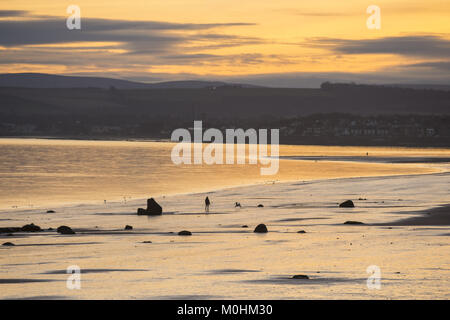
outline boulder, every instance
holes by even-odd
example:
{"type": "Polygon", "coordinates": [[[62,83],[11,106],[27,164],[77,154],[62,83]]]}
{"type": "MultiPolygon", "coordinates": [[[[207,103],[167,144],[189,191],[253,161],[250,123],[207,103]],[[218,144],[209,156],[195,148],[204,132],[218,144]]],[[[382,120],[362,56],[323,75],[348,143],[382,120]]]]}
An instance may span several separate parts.
{"type": "Polygon", "coordinates": [[[133,230],[133,227],[129,225],[126,225],[124,229],[125,230],[133,230]]]}
{"type": "Polygon", "coordinates": [[[344,202],[343,201],[340,205],[339,203],[339,207],[350,208],[351,208],[355,207],[353,202],[352,200],[348,200],[344,202]]]}
{"type": "Polygon", "coordinates": [[[70,227],[66,226],[61,226],[57,228],[57,232],[61,234],[75,234],[75,233],[70,227]]]}
{"type": "Polygon", "coordinates": [[[151,241],[143,241],[142,243],[146,244],[151,243],[153,242],[151,241]]]}
{"type": "Polygon", "coordinates": [[[190,236],[193,234],[189,231],[185,230],[181,231],[178,233],[178,235],[183,236],[190,236]]]}
{"type": "Polygon", "coordinates": [[[12,243],[10,242],[6,242],[1,245],[5,246],[16,246],[12,243]]]}
{"type": "Polygon", "coordinates": [[[46,213],[55,213],[55,211],[53,210],[50,210],[46,211],[46,213]]]}
{"type": "Polygon", "coordinates": [[[149,215],[161,215],[162,213],[162,207],[153,199],[155,198],[151,198],[147,200],[147,208],[146,210],[149,215]]]}
{"type": "Polygon", "coordinates": [[[268,231],[268,230],[265,224],[259,224],[254,230],[255,233],[267,233],[268,231]]]}
{"type": "Polygon", "coordinates": [[[147,200],[147,208],[145,209],[140,208],[137,210],[137,214],[140,215],[162,215],[162,207],[153,199],[155,198],[151,198],[147,200]]]}
{"type": "Polygon", "coordinates": [[[248,225],[243,225],[242,228],[248,228],[248,225]]]}
{"type": "Polygon", "coordinates": [[[35,225],[32,222],[31,224],[25,225],[21,228],[21,231],[26,232],[37,232],[41,231],[41,228],[39,226],[35,225]]]}
{"type": "Polygon", "coordinates": [[[264,207],[264,205],[262,204],[258,204],[257,207],[260,208],[264,207]]]}
{"type": "Polygon", "coordinates": [[[142,208],[138,208],[137,211],[137,215],[147,215],[146,210],[142,208]]]}
{"type": "Polygon", "coordinates": [[[308,279],[310,278],[306,275],[295,275],[291,278],[294,279],[308,279]]]}
{"type": "Polygon", "coordinates": [[[0,228],[0,233],[9,233],[20,232],[21,230],[21,228],[19,227],[7,227],[3,228],[0,228]]]}
{"type": "Polygon", "coordinates": [[[306,233],[306,231],[305,230],[301,230],[296,233],[298,233],[303,234],[301,233],[306,233]]]}
{"type": "Polygon", "coordinates": [[[364,223],[357,221],[347,221],[343,224],[358,225],[363,225],[364,223]]]}

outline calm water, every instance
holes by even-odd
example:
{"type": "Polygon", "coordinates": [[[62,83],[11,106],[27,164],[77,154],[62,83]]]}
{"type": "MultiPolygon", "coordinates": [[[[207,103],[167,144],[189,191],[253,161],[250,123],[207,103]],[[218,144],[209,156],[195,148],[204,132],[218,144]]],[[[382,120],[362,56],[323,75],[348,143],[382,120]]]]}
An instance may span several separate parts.
{"type": "MultiPolygon", "coordinates": [[[[433,172],[432,169],[416,165],[399,165],[364,163],[281,160],[278,174],[273,176],[261,176],[259,165],[187,165],[177,166],[172,163],[170,153],[174,144],[159,142],[97,141],[54,140],[38,139],[0,139],[0,208],[16,209],[84,202],[103,203],[103,201],[123,201],[132,199],[180,193],[190,193],[240,185],[281,181],[305,180],[357,176],[366,176],[433,172]]],[[[413,149],[354,147],[280,146],[280,156],[333,156],[340,155],[363,156],[368,152],[372,156],[450,156],[449,150],[427,149],[413,149]]]]}

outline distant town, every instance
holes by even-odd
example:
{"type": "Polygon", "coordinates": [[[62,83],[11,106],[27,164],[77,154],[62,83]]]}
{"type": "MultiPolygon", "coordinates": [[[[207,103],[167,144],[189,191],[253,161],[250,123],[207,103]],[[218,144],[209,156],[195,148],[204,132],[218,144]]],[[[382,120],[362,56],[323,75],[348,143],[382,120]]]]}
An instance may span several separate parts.
{"type": "MultiPolygon", "coordinates": [[[[417,146],[435,146],[450,147],[450,116],[444,115],[387,115],[365,116],[346,114],[314,114],[309,116],[272,119],[252,119],[240,120],[238,124],[229,119],[222,120],[214,119],[205,120],[205,125],[221,129],[224,133],[227,128],[280,128],[280,143],[287,144],[318,144],[333,145],[337,144],[350,145],[394,145],[417,146]]],[[[66,119],[48,123],[16,123],[0,122],[0,136],[46,136],[66,138],[89,139],[169,139],[173,130],[188,125],[192,126],[192,122],[184,121],[171,121],[160,119],[159,123],[150,120],[135,124],[109,125],[98,124],[94,122],[66,119]]]]}
{"type": "Polygon", "coordinates": [[[312,143],[327,144],[376,145],[435,146],[450,146],[450,116],[404,115],[391,115],[363,116],[339,114],[320,114],[290,119],[286,119],[280,129],[281,140],[287,143],[291,143],[295,144],[302,143],[308,144],[312,143]]]}

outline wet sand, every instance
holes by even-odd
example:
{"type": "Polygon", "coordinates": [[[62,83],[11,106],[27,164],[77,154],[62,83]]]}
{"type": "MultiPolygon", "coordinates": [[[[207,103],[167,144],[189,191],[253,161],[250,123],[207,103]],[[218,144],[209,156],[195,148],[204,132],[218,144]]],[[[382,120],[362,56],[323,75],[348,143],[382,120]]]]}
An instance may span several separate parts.
{"type": "Polygon", "coordinates": [[[450,157],[427,157],[407,156],[409,157],[401,156],[396,157],[394,156],[385,157],[387,156],[370,156],[365,156],[289,156],[281,157],[281,159],[301,160],[308,161],[323,161],[356,162],[381,163],[389,163],[391,164],[396,163],[400,164],[415,163],[450,163],[450,157]]]}
{"type": "Polygon", "coordinates": [[[389,223],[379,224],[377,225],[402,226],[450,226],[450,206],[449,204],[421,211],[415,212],[410,212],[410,214],[417,214],[418,216],[400,220],[389,223]]]}
{"type": "Polygon", "coordinates": [[[145,199],[101,205],[82,205],[54,208],[55,213],[47,213],[40,209],[19,210],[12,215],[5,211],[0,212],[1,227],[20,227],[31,222],[44,228],[44,232],[0,234],[0,241],[15,243],[12,247],[0,246],[0,298],[7,299],[253,299],[450,299],[450,273],[448,209],[450,173],[422,175],[334,179],[257,185],[224,189],[206,193],[185,194],[155,198],[163,207],[164,215],[154,217],[136,216],[136,208],[145,206],[145,199]],[[81,267],[82,287],[79,291],[66,288],[67,267],[75,265],[81,267]],[[382,289],[368,290],[366,283],[369,274],[365,271],[369,265],[379,265],[382,275],[382,289]],[[47,229],[67,225],[74,229],[76,235],[61,235],[47,229]],[[257,234],[252,231],[260,223],[264,223],[270,231],[266,234],[257,234]],[[211,212],[205,215],[203,201],[206,195],[212,200],[211,212]],[[348,199],[354,200],[355,208],[339,208],[338,204],[348,199]],[[191,230],[192,236],[178,236],[180,230],[191,230]],[[293,279],[293,275],[307,275],[310,279],[293,279]],[[350,220],[365,223],[361,225],[345,225],[350,220]],[[241,202],[242,208],[234,208],[235,201],[241,202]],[[132,225],[134,230],[124,230],[125,225],[132,225]]]}

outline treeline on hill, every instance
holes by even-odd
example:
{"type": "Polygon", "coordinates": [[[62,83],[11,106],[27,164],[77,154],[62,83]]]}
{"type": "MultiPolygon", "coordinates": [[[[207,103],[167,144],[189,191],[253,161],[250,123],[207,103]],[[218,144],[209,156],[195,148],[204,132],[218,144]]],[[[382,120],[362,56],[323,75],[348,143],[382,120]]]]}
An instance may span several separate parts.
{"type": "Polygon", "coordinates": [[[173,129],[193,127],[193,120],[204,120],[203,128],[280,128],[281,143],[308,144],[341,144],[443,146],[450,146],[449,122],[450,118],[450,91],[423,90],[377,86],[338,84],[324,83],[320,89],[250,88],[229,86],[194,89],[138,89],[130,90],[87,88],[62,89],[0,88],[0,136],[47,136],[81,138],[156,138],[169,139],[173,129]]]}

